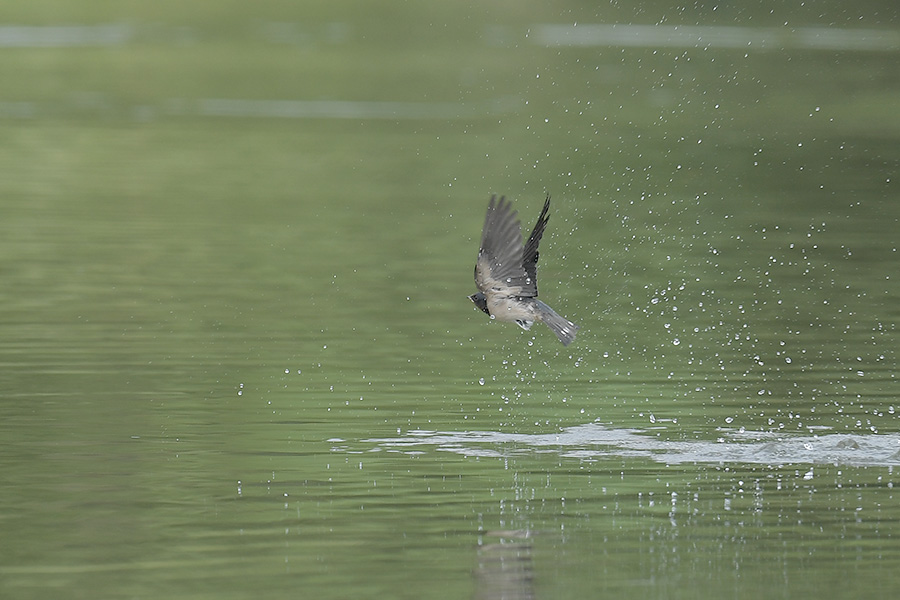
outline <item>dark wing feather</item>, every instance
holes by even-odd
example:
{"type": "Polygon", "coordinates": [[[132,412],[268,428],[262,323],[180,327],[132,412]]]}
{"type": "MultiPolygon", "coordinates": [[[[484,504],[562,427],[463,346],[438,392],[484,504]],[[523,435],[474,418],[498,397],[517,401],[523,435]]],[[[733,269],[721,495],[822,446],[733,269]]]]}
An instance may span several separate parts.
{"type": "Polygon", "coordinates": [[[477,287],[484,293],[491,291],[513,296],[534,296],[536,292],[533,278],[528,275],[523,265],[523,249],[520,224],[516,212],[511,210],[511,203],[502,197],[497,201],[494,195],[490,201],[486,215],[481,244],[475,269],[475,279],[477,287]]]}
{"type": "Polygon", "coordinates": [[[536,268],[539,256],[538,249],[539,244],[549,219],[550,196],[548,195],[542,210],[529,238],[524,247],[523,256],[523,266],[534,287],[534,296],[537,296],[536,272],[536,268]]]}

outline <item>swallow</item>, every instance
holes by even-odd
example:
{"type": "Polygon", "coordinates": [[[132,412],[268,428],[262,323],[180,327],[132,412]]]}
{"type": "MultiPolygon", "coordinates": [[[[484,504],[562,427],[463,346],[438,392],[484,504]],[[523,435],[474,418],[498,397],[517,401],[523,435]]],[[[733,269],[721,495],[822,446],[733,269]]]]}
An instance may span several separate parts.
{"type": "Polygon", "coordinates": [[[552,330],[562,344],[567,346],[573,341],[579,328],[576,324],[561,316],[545,303],[537,299],[536,269],[538,258],[538,246],[549,219],[550,196],[548,195],[536,224],[527,241],[523,246],[520,222],[515,211],[511,210],[511,203],[501,196],[499,202],[494,194],[490,199],[486,215],[474,273],[475,282],[479,291],[468,297],[476,306],[493,319],[503,322],[514,322],[527,331],[536,322],[543,322],[552,330]]]}

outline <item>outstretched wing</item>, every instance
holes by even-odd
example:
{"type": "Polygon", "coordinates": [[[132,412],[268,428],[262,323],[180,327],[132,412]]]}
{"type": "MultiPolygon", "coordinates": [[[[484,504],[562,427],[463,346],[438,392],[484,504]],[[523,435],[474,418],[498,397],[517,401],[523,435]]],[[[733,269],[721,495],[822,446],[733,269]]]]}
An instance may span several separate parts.
{"type": "Polygon", "coordinates": [[[516,211],[511,211],[511,203],[502,197],[497,201],[496,196],[492,196],[486,214],[480,248],[475,268],[475,279],[477,287],[484,293],[499,293],[504,295],[532,297],[537,293],[533,277],[529,276],[523,264],[523,249],[520,224],[516,211]]]}
{"type": "Polygon", "coordinates": [[[534,296],[537,296],[536,272],[536,268],[539,256],[538,247],[546,226],[549,220],[549,216],[550,196],[548,195],[542,210],[529,238],[524,247],[523,256],[523,266],[534,287],[534,296]]]}

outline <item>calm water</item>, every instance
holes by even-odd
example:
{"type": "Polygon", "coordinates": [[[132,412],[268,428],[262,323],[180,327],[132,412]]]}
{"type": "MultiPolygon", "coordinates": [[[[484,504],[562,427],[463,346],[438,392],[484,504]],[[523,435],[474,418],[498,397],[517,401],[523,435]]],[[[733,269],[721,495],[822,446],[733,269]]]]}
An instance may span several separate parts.
{"type": "Polygon", "coordinates": [[[556,7],[367,5],[300,8],[279,1],[239,7],[32,2],[0,15],[0,216],[0,523],[0,594],[5,598],[503,598],[890,597],[900,585],[900,439],[897,358],[900,137],[900,17],[893,3],[822,4],[788,13],[784,7],[679,9],[563,4],[556,7]],[[488,195],[507,193],[530,228],[548,191],[554,200],[540,265],[541,297],[583,328],[567,349],[542,325],[529,332],[487,320],[466,298],[488,195]]]}

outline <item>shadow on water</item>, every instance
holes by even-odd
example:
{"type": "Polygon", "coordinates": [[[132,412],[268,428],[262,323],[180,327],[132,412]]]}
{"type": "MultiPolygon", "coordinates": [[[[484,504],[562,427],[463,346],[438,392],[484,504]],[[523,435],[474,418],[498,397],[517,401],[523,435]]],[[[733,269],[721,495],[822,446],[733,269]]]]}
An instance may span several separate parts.
{"type": "Polygon", "coordinates": [[[692,463],[732,463],[761,464],[774,466],[800,463],[857,466],[887,466],[900,465],[900,434],[880,435],[814,434],[805,436],[756,431],[722,430],[716,441],[700,440],[674,441],[659,439],[652,430],[610,429],[599,423],[593,422],[564,429],[557,433],[545,434],[506,433],[486,431],[446,432],[414,430],[401,437],[365,439],[363,443],[376,444],[374,449],[408,453],[424,453],[429,445],[438,451],[451,452],[465,456],[498,457],[536,453],[557,453],[562,457],[589,460],[612,456],[649,458],[665,464],[692,463]]]}
{"type": "MultiPolygon", "coordinates": [[[[718,439],[672,441],[659,438],[666,429],[613,429],[595,421],[548,434],[506,433],[495,431],[468,431],[458,432],[414,430],[397,437],[364,439],[350,451],[346,440],[331,440],[337,452],[393,452],[412,456],[448,452],[467,457],[522,457],[548,455],[585,461],[599,461],[612,457],[648,459],[669,465],[682,463],[697,464],[763,465],[773,467],[802,464],[810,468],[797,471],[797,479],[812,480],[814,466],[821,465],[864,467],[900,465],[900,434],[853,435],[824,432],[805,435],[758,431],[720,430],[718,439]]],[[[535,581],[536,562],[534,543],[535,529],[514,527],[479,532],[476,548],[474,575],[475,599],[532,599],[538,597],[535,581]]]]}
{"type": "Polygon", "coordinates": [[[475,575],[477,585],[474,597],[477,600],[531,600],[536,598],[533,581],[534,577],[531,537],[531,532],[524,530],[486,532],[479,542],[475,575]]]}

